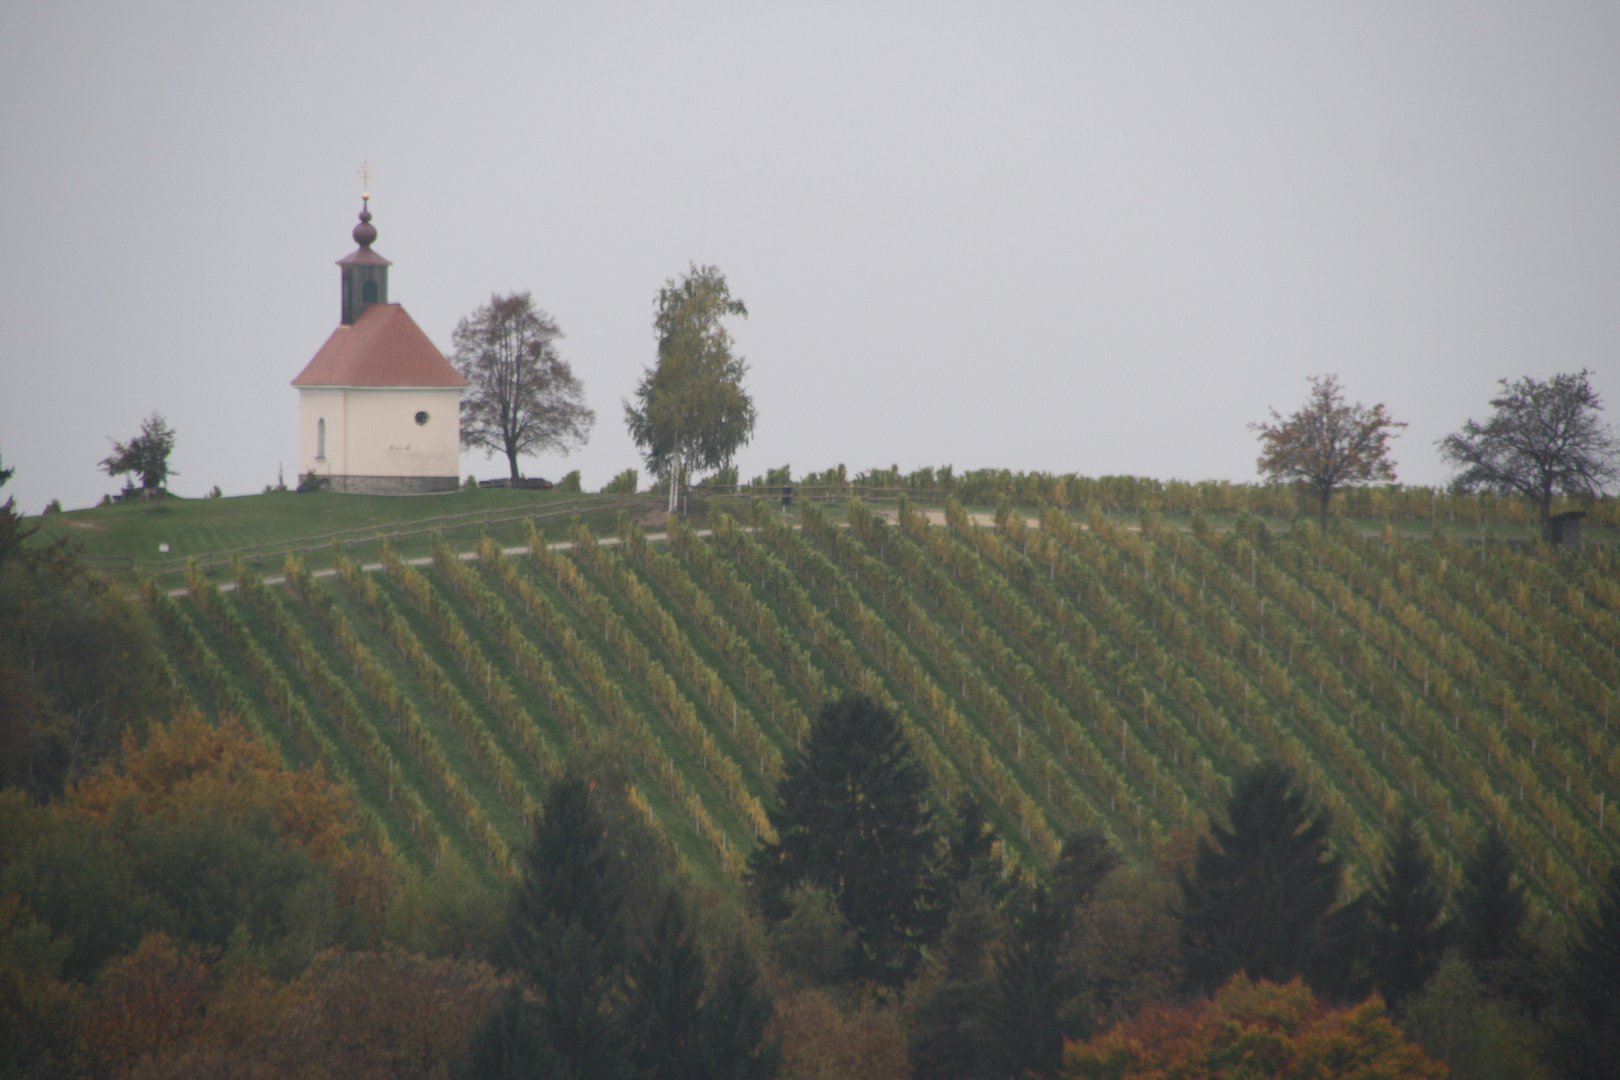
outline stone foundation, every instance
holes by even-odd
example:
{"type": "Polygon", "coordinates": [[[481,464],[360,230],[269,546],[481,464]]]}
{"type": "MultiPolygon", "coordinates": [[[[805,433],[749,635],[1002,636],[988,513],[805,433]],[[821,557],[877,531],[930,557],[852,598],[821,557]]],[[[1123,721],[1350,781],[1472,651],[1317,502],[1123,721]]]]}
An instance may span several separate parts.
{"type": "Polygon", "coordinates": [[[460,488],[460,479],[456,476],[375,476],[333,475],[325,478],[329,482],[330,490],[343,493],[380,495],[403,495],[454,492],[460,488]]]}

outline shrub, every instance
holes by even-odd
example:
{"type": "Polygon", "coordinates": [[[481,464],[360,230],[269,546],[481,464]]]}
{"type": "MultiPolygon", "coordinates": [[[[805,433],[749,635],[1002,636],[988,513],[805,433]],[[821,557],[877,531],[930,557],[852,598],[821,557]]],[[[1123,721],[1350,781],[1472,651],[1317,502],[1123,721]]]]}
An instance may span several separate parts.
{"type": "Polygon", "coordinates": [[[1393,1080],[1442,1080],[1447,1068],[1431,1060],[1395,1027],[1376,996],[1353,1008],[1336,1009],[1322,1006],[1298,978],[1286,985],[1252,981],[1239,973],[1213,997],[1179,1009],[1152,1008],[1090,1041],[1067,1044],[1063,1076],[1068,1080],[1144,1080],[1188,1076],[1240,1076],[1257,1078],[1343,1078],[1376,1076],[1393,1080]]]}
{"type": "Polygon", "coordinates": [[[601,490],[601,494],[624,495],[633,494],[637,491],[638,479],[637,469],[629,468],[617,475],[606,485],[601,490]]]}

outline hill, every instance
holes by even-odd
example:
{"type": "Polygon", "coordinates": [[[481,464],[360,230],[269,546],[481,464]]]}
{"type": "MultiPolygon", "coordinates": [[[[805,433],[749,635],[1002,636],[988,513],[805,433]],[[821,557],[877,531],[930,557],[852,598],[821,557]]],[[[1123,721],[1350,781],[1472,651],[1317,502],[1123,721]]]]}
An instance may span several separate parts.
{"type": "Polygon", "coordinates": [[[409,497],[278,491],[255,496],[122,502],[28,519],[28,525],[40,527],[36,542],[67,541],[79,548],[84,564],[122,576],[141,575],[179,585],[193,559],[212,580],[228,579],[232,558],[239,558],[253,569],[279,569],[286,552],[294,551],[314,565],[329,566],[334,542],[358,558],[374,561],[385,538],[399,551],[413,556],[427,552],[429,534],[436,530],[468,543],[483,529],[514,544],[522,539],[526,521],[534,518],[543,535],[563,536],[571,516],[582,515],[596,527],[610,527],[620,509],[662,506],[658,498],[487,488],[409,497]]]}
{"type": "Polygon", "coordinates": [[[1615,550],[1595,544],[1576,554],[1528,545],[1294,527],[1282,533],[1245,514],[1222,532],[1195,514],[1188,528],[1171,527],[1150,510],[1132,527],[1094,510],[1081,519],[1051,507],[977,527],[957,502],[929,515],[903,500],[892,522],[855,499],[841,524],[824,506],[753,503],[742,521],[714,510],[708,535],[678,522],[660,539],[621,519],[622,544],[604,546],[581,520],[562,549],[528,525],[529,547],[512,552],[485,536],[471,561],[435,538],[430,565],[414,566],[389,549],[373,574],[337,550],[326,578],[289,557],[287,587],[265,585],[240,561],[230,591],[193,574],[189,596],[144,588],[177,686],[206,709],[237,711],[296,760],[318,759],[358,791],[374,828],[407,858],[430,859],[447,845],[502,868],[557,765],[585,739],[612,743],[631,761],[641,805],[704,875],[735,875],[765,821],[773,783],[823,699],[857,687],[897,708],[945,799],[969,788],[989,807],[1015,858],[1045,864],[1066,832],[1097,824],[1139,855],[1161,850],[1219,806],[1236,771],[1265,756],[1289,761],[1329,809],[1361,875],[1397,805],[1410,804],[1449,876],[1485,825],[1504,828],[1540,904],[1565,911],[1615,859],[1620,761],[1608,725],[1620,676],[1620,584],[1615,550]]]}

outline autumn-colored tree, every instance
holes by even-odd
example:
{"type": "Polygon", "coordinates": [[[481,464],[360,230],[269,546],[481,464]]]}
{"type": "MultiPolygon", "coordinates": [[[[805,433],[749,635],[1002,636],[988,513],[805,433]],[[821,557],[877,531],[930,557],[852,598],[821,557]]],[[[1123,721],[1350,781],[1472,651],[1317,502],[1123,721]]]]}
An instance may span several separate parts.
{"type": "Polygon", "coordinates": [[[1263,451],[1257,463],[1259,471],[1272,481],[1297,481],[1306,484],[1319,501],[1321,526],[1327,528],[1331,496],[1345,486],[1395,480],[1395,463],[1389,459],[1389,440],[1407,424],[1391,420],[1383,405],[1347,404],[1335,374],[1310,378],[1312,389],[1305,407],[1285,418],[1272,409],[1273,423],[1249,425],[1259,435],[1263,451]]]}
{"type": "Polygon", "coordinates": [[[262,1039],[263,1054],[280,1075],[324,1075],[359,1080],[424,1080],[445,1075],[463,1053],[472,1034],[503,986],[491,967],[476,961],[434,960],[396,950],[361,953],[328,952],[311,965],[299,981],[297,999],[262,1039]]]}
{"type": "Polygon", "coordinates": [[[903,1015],[892,1004],[858,992],[844,996],[841,1005],[826,990],[810,989],[787,993],[778,1001],[777,1027],[782,1039],[783,1073],[798,1080],[844,1080],[853,1076],[869,1080],[911,1080],[903,1015]]]}
{"type": "MultiPolygon", "coordinates": [[[[166,1042],[125,1075],[132,1080],[246,1080],[270,1076],[380,1080],[443,1080],[461,1062],[471,1034],[504,986],[491,967],[480,962],[433,959],[390,949],[379,952],[328,951],[317,958],[297,979],[283,983],[227,954],[210,974],[214,989],[189,1024],[177,1026],[166,1042]]],[[[109,966],[109,974],[125,961],[109,966]]]]}
{"type": "Polygon", "coordinates": [[[80,1017],[81,1045],[88,1075],[97,1077],[122,1077],[185,1039],[196,1026],[211,995],[208,966],[190,950],[177,946],[166,934],[156,932],[147,936],[134,951],[111,962],[97,980],[90,1000],[80,1017]]]}
{"type": "Polygon", "coordinates": [[[90,982],[108,961],[134,948],[151,931],[161,931],[180,944],[223,949],[242,933],[244,946],[284,975],[295,974],[319,949],[335,944],[361,948],[377,939],[395,880],[391,859],[358,836],[358,817],[351,797],[316,770],[288,769],[270,747],[235,723],[212,725],[185,713],[156,728],[144,746],[127,737],[122,755],[70,790],[65,801],[28,816],[27,842],[0,854],[0,887],[19,896],[56,939],[69,944],[62,971],[71,979],[90,982]]]}
{"type": "Polygon", "coordinates": [[[1155,867],[1113,873],[1100,885],[1092,899],[1078,909],[1061,948],[1059,963],[1070,996],[1064,1006],[1065,1027],[1079,1035],[1101,1030],[1134,1015],[1149,1003],[1174,1001],[1184,980],[1177,911],[1180,899],[1172,869],[1155,867]]]}
{"type": "MultiPolygon", "coordinates": [[[[76,1020],[81,998],[78,988],[60,979],[60,970],[67,951],[66,944],[55,940],[16,895],[0,895],[0,1077],[47,1076],[71,1062],[76,1040],[76,1020]]],[[[0,832],[0,850],[15,838],[0,832]]],[[[4,792],[2,800],[21,793],[4,792]]],[[[0,805],[0,818],[4,817],[6,808],[0,805]]]]}
{"type": "Polygon", "coordinates": [[[195,712],[181,710],[170,724],[156,726],[143,745],[126,733],[123,755],[72,789],[64,811],[70,817],[100,823],[123,835],[147,822],[241,821],[268,814],[278,839],[330,874],[336,905],[366,922],[368,932],[378,929],[396,882],[391,860],[368,843],[354,843],[361,824],[353,796],[316,769],[290,769],[273,748],[234,720],[212,725],[195,712]]]}
{"type": "Polygon", "coordinates": [[[1300,979],[1284,985],[1252,981],[1238,974],[1213,997],[1183,1008],[1152,1008],[1090,1040],[1066,1045],[1063,1076],[1068,1080],[1209,1080],[1220,1077],[1243,1077],[1252,1080],[1445,1080],[1446,1067],[1431,1060],[1394,1025],[1378,997],[1349,1008],[1330,1008],[1319,1003],[1300,979]]]}

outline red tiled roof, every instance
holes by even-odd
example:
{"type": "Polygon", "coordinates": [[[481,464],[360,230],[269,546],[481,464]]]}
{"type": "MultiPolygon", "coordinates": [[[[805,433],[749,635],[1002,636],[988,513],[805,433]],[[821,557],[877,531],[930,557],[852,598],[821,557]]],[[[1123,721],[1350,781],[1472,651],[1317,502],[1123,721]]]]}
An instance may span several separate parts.
{"type": "Polygon", "coordinates": [[[372,303],[351,326],[339,326],[291,385],[298,386],[414,387],[463,387],[468,382],[457,372],[399,304],[372,303]]]}

